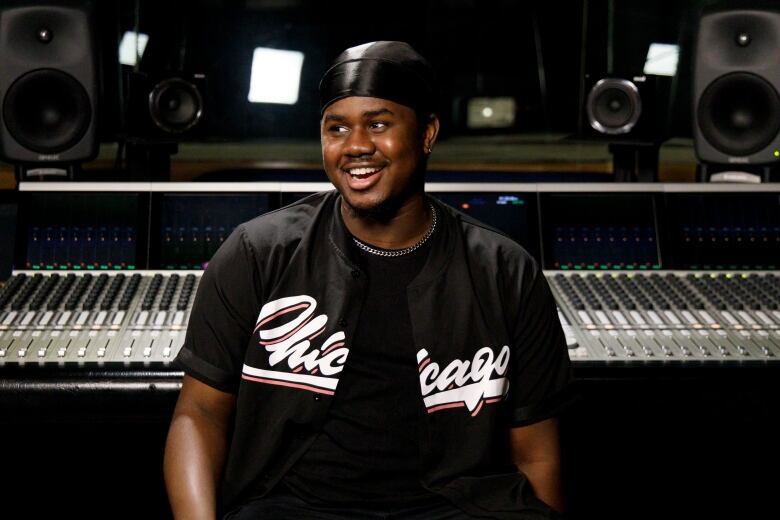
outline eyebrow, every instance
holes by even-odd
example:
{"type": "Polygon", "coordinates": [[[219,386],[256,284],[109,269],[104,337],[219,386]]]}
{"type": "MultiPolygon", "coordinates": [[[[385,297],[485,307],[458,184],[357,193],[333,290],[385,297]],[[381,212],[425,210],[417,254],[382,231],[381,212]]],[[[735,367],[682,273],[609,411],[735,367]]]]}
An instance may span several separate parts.
{"type": "MultiPolygon", "coordinates": [[[[393,115],[395,114],[387,108],[382,108],[380,109],[363,112],[362,117],[365,118],[371,118],[386,114],[393,115]]],[[[336,114],[328,114],[322,119],[326,122],[333,121],[343,122],[347,119],[344,115],[336,114]]]]}
{"type": "Polygon", "coordinates": [[[387,108],[381,108],[381,109],[370,111],[364,112],[363,115],[364,118],[370,118],[385,114],[394,115],[392,111],[387,108]]]}

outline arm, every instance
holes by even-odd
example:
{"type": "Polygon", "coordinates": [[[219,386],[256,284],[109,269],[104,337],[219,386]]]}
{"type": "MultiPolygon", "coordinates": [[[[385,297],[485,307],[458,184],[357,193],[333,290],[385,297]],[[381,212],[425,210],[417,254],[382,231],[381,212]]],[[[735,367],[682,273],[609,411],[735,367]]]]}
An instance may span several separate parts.
{"type": "Polygon", "coordinates": [[[213,388],[185,374],[182,388],[174,412],[166,443],[164,462],[165,483],[175,518],[198,519],[214,519],[216,515],[216,493],[227,453],[228,433],[236,399],[234,395],[213,388]]]}
{"type": "Polygon", "coordinates": [[[552,418],[526,426],[516,427],[510,430],[511,453],[513,462],[527,477],[536,496],[559,512],[563,511],[563,500],[560,473],[560,453],[558,427],[558,419],[552,418]]]}

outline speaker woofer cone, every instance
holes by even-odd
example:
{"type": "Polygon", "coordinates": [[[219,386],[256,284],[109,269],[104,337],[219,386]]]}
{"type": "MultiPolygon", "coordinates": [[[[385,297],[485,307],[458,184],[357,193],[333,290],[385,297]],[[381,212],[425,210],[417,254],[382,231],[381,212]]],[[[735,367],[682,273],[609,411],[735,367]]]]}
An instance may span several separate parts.
{"type": "Polygon", "coordinates": [[[21,76],[9,87],[3,105],[3,114],[5,126],[12,137],[24,147],[42,154],[56,154],[67,150],[79,142],[84,136],[90,125],[92,114],[88,93],[78,81],[67,73],[52,69],[37,69],[21,76]]]}
{"type": "Polygon", "coordinates": [[[202,116],[203,104],[202,97],[196,86],[180,78],[169,78],[158,83],[149,95],[149,109],[152,120],[162,130],[169,133],[181,133],[187,131],[199,122],[202,116]]]}
{"type": "Polygon", "coordinates": [[[586,104],[586,108],[589,122],[592,128],[599,132],[612,135],[629,133],[638,122],[642,110],[641,97],[638,89],[634,83],[628,80],[620,78],[605,78],[598,81],[589,92],[586,104]]]}
{"type": "Polygon", "coordinates": [[[746,156],[761,151],[774,140],[780,130],[780,96],[771,84],[759,76],[743,72],[738,72],[725,75],[712,82],[703,93],[697,109],[698,124],[703,135],[710,144],[721,152],[734,156],[746,156]]]}

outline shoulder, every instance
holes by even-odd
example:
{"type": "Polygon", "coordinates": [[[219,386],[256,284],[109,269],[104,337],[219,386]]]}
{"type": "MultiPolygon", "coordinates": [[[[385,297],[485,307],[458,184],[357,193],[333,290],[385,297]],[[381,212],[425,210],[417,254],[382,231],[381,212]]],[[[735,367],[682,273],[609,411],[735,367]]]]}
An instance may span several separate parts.
{"type": "Polygon", "coordinates": [[[288,267],[290,260],[305,242],[305,237],[318,218],[326,217],[336,199],[335,193],[325,192],[308,196],[288,206],[258,216],[237,226],[217,251],[208,264],[205,276],[216,279],[223,279],[241,278],[241,273],[252,272],[254,277],[252,284],[264,287],[268,281],[276,280],[288,267]]]}
{"type": "Polygon", "coordinates": [[[299,241],[322,211],[333,204],[337,195],[335,191],[317,193],[307,196],[287,206],[261,215],[240,225],[236,231],[241,234],[243,240],[253,249],[257,249],[299,241]]]}

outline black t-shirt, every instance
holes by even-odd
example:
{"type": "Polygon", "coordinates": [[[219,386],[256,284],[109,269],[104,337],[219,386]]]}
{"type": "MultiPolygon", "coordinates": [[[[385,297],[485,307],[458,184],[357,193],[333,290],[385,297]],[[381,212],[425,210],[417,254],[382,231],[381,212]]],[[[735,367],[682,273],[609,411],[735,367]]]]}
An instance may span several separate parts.
{"type": "Polygon", "coordinates": [[[435,232],[426,244],[411,253],[396,257],[383,257],[360,250],[361,266],[368,275],[367,293],[350,354],[325,424],[314,442],[284,478],[284,485],[300,497],[310,502],[347,505],[356,504],[392,507],[445,501],[442,497],[424,489],[420,482],[419,423],[424,418],[425,410],[419,397],[418,373],[407,298],[407,287],[423,267],[430,248],[430,241],[437,239],[435,232]]]}

